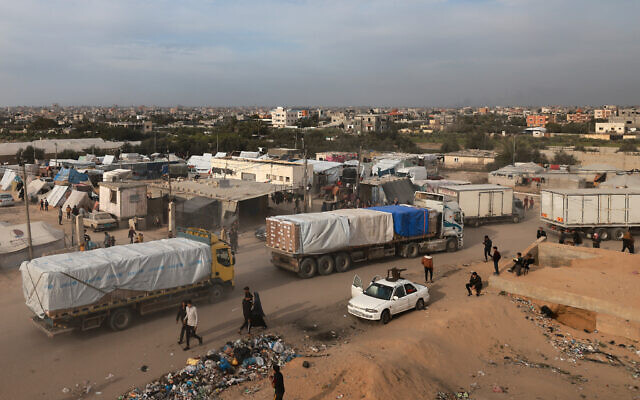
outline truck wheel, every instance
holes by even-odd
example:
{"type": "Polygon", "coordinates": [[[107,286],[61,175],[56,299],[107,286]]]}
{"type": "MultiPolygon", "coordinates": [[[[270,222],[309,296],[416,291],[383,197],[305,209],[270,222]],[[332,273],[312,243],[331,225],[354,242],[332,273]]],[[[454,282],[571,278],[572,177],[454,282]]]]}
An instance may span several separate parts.
{"type": "Polygon", "coordinates": [[[316,273],[317,269],[317,264],[315,259],[308,257],[303,259],[299,266],[299,270],[298,275],[302,278],[309,278],[313,277],[316,273]]]}
{"type": "Polygon", "coordinates": [[[324,255],[319,258],[317,264],[317,269],[319,274],[322,275],[327,275],[331,274],[334,270],[335,264],[333,257],[330,255],[324,255]]]}
{"type": "Polygon", "coordinates": [[[611,239],[616,240],[622,240],[622,238],[624,235],[625,231],[621,228],[612,228],[610,232],[611,239]]]}
{"type": "Polygon", "coordinates": [[[407,258],[414,258],[418,256],[419,254],[419,248],[417,244],[415,243],[408,243],[405,247],[404,251],[406,252],[404,253],[407,258]]]}
{"type": "Polygon", "coordinates": [[[126,329],[130,324],[133,317],[131,310],[128,308],[120,308],[115,310],[110,314],[109,321],[109,325],[112,330],[117,331],[126,329]]]}
{"type": "Polygon", "coordinates": [[[352,261],[351,258],[348,253],[342,252],[343,253],[338,253],[335,257],[335,270],[338,272],[345,272],[349,269],[350,269],[352,261]]]}
{"type": "Polygon", "coordinates": [[[446,251],[449,252],[454,252],[458,250],[458,246],[457,239],[453,238],[450,238],[446,243],[446,251]]]}
{"type": "Polygon", "coordinates": [[[215,303],[221,300],[224,296],[224,289],[221,285],[217,284],[214,284],[210,290],[208,299],[209,303],[215,303]]]}
{"type": "Polygon", "coordinates": [[[608,230],[601,228],[598,229],[597,228],[595,232],[601,240],[605,241],[610,239],[610,235],[608,230]]]}
{"type": "Polygon", "coordinates": [[[388,321],[389,323],[391,319],[391,315],[388,309],[386,309],[382,312],[381,317],[381,319],[380,320],[382,324],[388,324],[388,321]]]}
{"type": "Polygon", "coordinates": [[[520,217],[516,215],[515,214],[512,218],[512,222],[515,223],[519,223],[520,221],[520,217]]]}

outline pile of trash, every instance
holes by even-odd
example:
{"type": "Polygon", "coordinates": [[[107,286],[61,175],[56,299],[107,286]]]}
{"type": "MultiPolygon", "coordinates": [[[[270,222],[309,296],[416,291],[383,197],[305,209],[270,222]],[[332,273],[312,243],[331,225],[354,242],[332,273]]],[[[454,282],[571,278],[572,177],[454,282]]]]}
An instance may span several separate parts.
{"type": "Polygon", "coordinates": [[[240,339],[233,342],[228,342],[218,350],[209,350],[204,357],[189,358],[185,367],[181,370],[170,373],[151,383],[147,384],[144,389],[136,388],[117,398],[122,400],[131,399],[175,400],[192,399],[209,399],[229,387],[243,382],[261,380],[271,373],[273,364],[283,365],[298,356],[294,349],[286,345],[278,335],[262,335],[250,339],[240,339]]]}

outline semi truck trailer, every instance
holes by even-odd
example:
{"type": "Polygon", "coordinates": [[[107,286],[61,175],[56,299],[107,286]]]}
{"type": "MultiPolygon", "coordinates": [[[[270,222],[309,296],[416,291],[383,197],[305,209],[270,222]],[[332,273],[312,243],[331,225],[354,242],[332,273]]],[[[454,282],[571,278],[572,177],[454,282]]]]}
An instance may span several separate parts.
{"type": "Polygon", "coordinates": [[[464,213],[465,219],[465,224],[472,226],[478,226],[485,223],[509,221],[514,223],[518,223],[524,219],[524,207],[522,201],[514,196],[512,188],[491,184],[477,184],[473,185],[443,185],[438,188],[438,193],[443,195],[449,199],[457,202],[464,213]]]}
{"type": "Polygon", "coordinates": [[[547,224],[554,230],[577,230],[589,237],[594,233],[598,234],[601,240],[621,240],[626,230],[640,227],[640,190],[632,189],[609,189],[591,188],[589,189],[553,189],[541,190],[541,221],[547,224]]]}
{"type": "Polygon", "coordinates": [[[32,319],[35,325],[51,337],[76,330],[82,331],[101,327],[106,323],[112,330],[123,330],[129,326],[135,315],[142,315],[175,307],[187,299],[194,301],[215,301],[223,297],[224,293],[234,288],[234,255],[229,245],[218,239],[216,235],[205,230],[188,228],[178,231],[177,238],[103,248],[89,251],[51,255],[23,262],[20,268],[26,305],[36,314],[32,319]]]}
{"type": "Polygon", "coordinates": [[[463,228],[462,215],[456,203],[440,203],[439,207],[427,208],[405,205],[384,206],[361,209],[345,209],[316,213],[271,217],[266,219],[266,245],[271,251],[271,261],[275,266],[295,272],[302,278],[311,278],[317,274],[326,275],[336,272],[346,272],[354,263],[394,256],[411,258],[423,253],[438,251],[456,251],[463,246],[463,228]]]}

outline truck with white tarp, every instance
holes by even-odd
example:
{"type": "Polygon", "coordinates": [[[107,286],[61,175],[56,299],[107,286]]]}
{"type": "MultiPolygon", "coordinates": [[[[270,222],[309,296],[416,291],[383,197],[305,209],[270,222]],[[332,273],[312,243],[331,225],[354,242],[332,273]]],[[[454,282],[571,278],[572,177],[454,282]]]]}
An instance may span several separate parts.
{"type": "Polygon", "coordinates": [[[554,230],[577,230],[589,237],[596,232],[602,241],[612,239],[621,240],[627,229],[640,227],[640,189],[614,189],[590,188],[588,189],[557,189],[541,190],[541,221],[545,222],[554,230]]]}
{"type": "Polygon", "coordinates": [[[521,200],[514,196],[513,188],[491,184],[472,184],[470,185],[443,185],[438,187],[438,193],[443,195],[448,198],[457,202],[464,213],[465,224],[472,226],[478,226],[485,223],[508,221],[518,223],[524,219],[525,213],[524,207],[521,200]]]}
{"type": "Polygon", "coordinates": [[[266,244],[272,254],[272,262],[275,266],[296,272],[301,278],[310,278],[317,274],[328,275],[335,271],[344,273],[356,262],[362,262],[397,255],[408,258],[416,257],[421,253],[446,250],[455,251],[463,246],[463,235],[462,214],[453,203],[445,207],[440,202],[440,207],[423,208],[406,205],[397,205],[357,209],[344,209],[324,212],[271,217],[266,219],[266,244]]]}
{"type": "Polygon", "coordinates": [[[127,328],[136,314],[140,315],[175,307],[186,299],[215,301],[223,296],[225,289],[234,287],[234,256],[228,244],[219,240],[216,235],[203,230],[190,228],[179,232],[177,238],[103,248],[89,251],[50,255],[23,262],[20,269],[22,275],[23,291],[27,306],[34,312],[33,322],[50,336],[75,330],[86,330],[101,327],[106,320],[112,330],[121,330],[127,328]]]}

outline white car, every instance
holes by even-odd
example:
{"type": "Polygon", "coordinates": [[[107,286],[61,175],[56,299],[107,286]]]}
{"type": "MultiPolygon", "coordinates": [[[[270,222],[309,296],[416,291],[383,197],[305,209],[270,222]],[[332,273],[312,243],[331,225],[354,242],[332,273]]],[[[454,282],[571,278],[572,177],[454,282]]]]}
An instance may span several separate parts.
{"type": "Polygon", "coordinates": [[[423,285],[415,283],[403,278],[396,279],[389,277],[382,279],[376,276],[364,291],[361,279],[356,274],[351,289],[352,293],[352,297],[347,306],[349,313],[357,317],[370,320],[379,320],[384,324],[388,323],[393,315],[412,309],[420,310],[424,309],[429,300],[430,295],[427,287],[423,285]]]}
{"type": "Polygon", "coordinates": [[[15,203],[13,196],[9,193],[0,193],[0,207],[7,206],[13,206],[15,203]]]}

